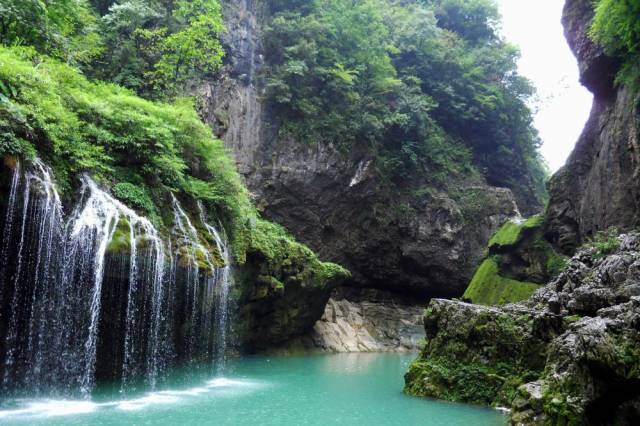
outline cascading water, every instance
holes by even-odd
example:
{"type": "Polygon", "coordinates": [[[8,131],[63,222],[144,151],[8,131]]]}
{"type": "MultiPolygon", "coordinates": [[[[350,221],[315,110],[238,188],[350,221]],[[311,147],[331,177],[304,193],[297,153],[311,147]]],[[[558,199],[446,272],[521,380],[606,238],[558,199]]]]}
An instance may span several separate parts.
{"type": "Polygon", "coordinates": [[[154,225],[102,190],[87,176],[83,177],[78,204],[68,219],[64,220],[62,203],[54,184],[51,171],[37,159],[25,169],[17,162],[12,172],[9,195],[5,209],[0,252],[0,371],[3,393],[24,391],[40,393],[90,393],[97,378],[105,380],[121,380],[123,390],[130,389],[140,377],[152,388],[169,365],[190,360],[221,360],[224,353],[228,323],[229,251],[215,228],[204,224],[224,262],[223,267],[199,240],[197,231],[186,213],[174,197],[174,242],[170,237],[165,243],[154,225]],[[186,341],[188,349],[180,347],[186,341]],[[226,302],[219,301],[222,293],[226,302]]]}
{"type": "Polygon", "coordinates": [[[211,320],[214,307],[214,297],[213,290],[216,284],[217,269],[208,249],[200,243],[197,232],[189,217],[182,208],[177,199],[173,196],[174,226],[174,232],[176,239],[181,245],[178,251],[178,256],[175,260],[179,268],[186,276],[185,282],[189,305],[187,310],[191,325],[186,341],[190,360],[196,360],[196,353],[200,353],[209,359],[213,340],[213,325],[211,320]],[[199,292],[200,286],[204,287],[201,295],[199,292]],[[200,282],[204,275],[204,283],[200,282]]]}
{"type": "Polygon", "coordinates": [[[228,246],[225,239],[223,239],[217,229],[208,223],[202,204],[198,201],[198,207],[201,221],[214,241],[224,263],[223,267],[216,270],[215,280],[216,282],[216,293],[215,298],[216,302],[215,315],[215,329],[217,333],[214,346],[214,357],[218,374],[220,375],[224,372],[225,360],[227,349],[227,338],[229,331],[229,313],[230,289],[232,285],[232,264],[228,246]]]}
{"type": "Polygon", "coordinates": [[[96,354],[103,293],[102,288],[107,247],[113,241],[117,228],[128,228],[122,237],[128,238],[129,265],[125,320],[124,353],[122,377],[124,387],[131,378],[143,375],[147,377],[150,383],[154,385],[162,360],[159,339],[163,325],[161,320],[163,307],[165,255],[163,244],[156,229],[149,220],[138,215],[132,210],[103,191],[86,175],[83,179],[83,186],[90,192],[82,210],[77,211],[71,222],[70,232],[67,240],[68,258],[72,260],[65,268],[65,282],[75,282],[73,276],[77,271],[81,274],[85,273],[84,266],[78,269],[72,262],[81,258],[78,253],[93,253],[93,270],[90,311],[90,318],[87,337],[84,344],[84,372],[81,386],[85,392],[91,389],[96,360],[96,354]],[[149,327],[142,326],[148,314],[153,320],[149,327]],[[153,356],[148,356],[149,362],[144,362],[144,353],[147,349],[153,356]],[[149,305],[150,315],[146,310],[149,305]]]}
{"type": "Polygon", "coordinates": [[[50,365],[48,354],[55,344],[55,337],[50,332],[49,319],[55,318],[55,312],[60,296],[54,287],[59,278],[58,269],[52,266],[59,262],[62,227],[62,204],[53,184],[49,170],[38,160],[22,177],[19,163],[14,170],[3,235],[2,302],[5,347],[5,359],[3,371],[3,386],[13,383],[41,383],[60,372],[56,365],[50,365]],[[12,251],[16,256],[11,265],[7,256],[12,251]],[[24,182],[22,194],[18,194],[21,178],[24,182]],[[16,216],[20,217],[19,223],[14,223],[16,216]],[[19,214],[19,201],[22,205],[22,210],[19,214]]]}

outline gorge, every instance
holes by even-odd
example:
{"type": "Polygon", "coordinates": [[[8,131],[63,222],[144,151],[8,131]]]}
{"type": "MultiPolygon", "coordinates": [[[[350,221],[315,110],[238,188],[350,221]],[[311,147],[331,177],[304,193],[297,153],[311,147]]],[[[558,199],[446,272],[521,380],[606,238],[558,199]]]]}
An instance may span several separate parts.
{"type": "Polygon", "coordinates": [[[534,87],[517,72],[518,51],[499,34],[499,12],[493,0],[310,0],[54,0],[0,0],[0,423],[7,424],[419,424],[634,424],[640,416],[638,329],[640,298],[638,215],[638,31],[619,32],[638,25],[625,21],[640,11],[632,2],[566,0],[563,22],[568,42],[578,61],[581,82],[595,95],[591,116],[566,165],[548,179],[530,107],[534,87]]]}

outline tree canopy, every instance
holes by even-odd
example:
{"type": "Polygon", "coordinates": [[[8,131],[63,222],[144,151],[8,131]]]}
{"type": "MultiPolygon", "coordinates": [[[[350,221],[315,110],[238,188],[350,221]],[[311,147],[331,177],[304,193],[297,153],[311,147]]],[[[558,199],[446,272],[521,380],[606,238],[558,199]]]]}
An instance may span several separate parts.
{"type": "Polygon", "coordinates": [[[409,175],[421,174],[438,181],[450,174],[480,169],[491,183],[506,186],[530,177],[529,185],[540,195],[544,193],[545,169],[537,149],[540,143],[526,100],[534,93],[528,81],[516,73],[517,49],[503,40],[497,32],[500,17],[492,0],[439,0],[417,1],[367,0],[314,0],[310,2],[271,0],[272,17],[265,34],[268,65],[265,76],[268,100],[283,122],[282,131],[304,141],[331,143],[344,149],[365,149],[377,154],[380,168],[391,172],[392,177],[402,179],[409,175]]]}
{"type": "Polygon", "coordinates": [[[90,0],[52,0],[44,2],[40,0],[0,0],[0,43],[7,45],[31,46],[39,52],[78,66],[91,77],[120,84],[148,97],[161,98],[178,94],[187,81],[205,78],[212,75],[222,64],[223,50],[218,37],[223,31],[221,8],[219,0],[90,0]]]}

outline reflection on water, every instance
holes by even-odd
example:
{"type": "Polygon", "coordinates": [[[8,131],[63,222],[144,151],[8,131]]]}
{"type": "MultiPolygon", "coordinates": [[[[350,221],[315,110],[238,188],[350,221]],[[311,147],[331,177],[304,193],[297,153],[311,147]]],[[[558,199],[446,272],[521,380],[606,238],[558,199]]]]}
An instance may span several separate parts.
{"type": "Polygon", "coordinates": [[[376,357],[369,353],[348,353],[344,354],[324,356],[319,359],[321,370],[330,373],[361,374],[366,374],[370,372],[372,366],[376,361],[376,357]]]}

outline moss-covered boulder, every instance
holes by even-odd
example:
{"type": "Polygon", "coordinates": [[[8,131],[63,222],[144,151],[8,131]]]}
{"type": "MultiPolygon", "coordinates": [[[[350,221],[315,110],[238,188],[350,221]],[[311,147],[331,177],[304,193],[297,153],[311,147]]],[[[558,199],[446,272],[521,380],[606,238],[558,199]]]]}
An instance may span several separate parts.
{"type": "Polygon", "coordinates": [[[499,272],[498,264],[495,258],[491,257],[484,260],[476,272],[469,286],[464,293],[463,298],[480,304],[491,305],[500,305],[523,300],[532,295],[534,291],[540,287],[539,284],[515,280],[501,276],[499,272]]]}
{"type": "Polygon", "coordinates": [[[564,257],[558,254],[544,236],[544,221],[542,215],[537,215],[523,221],[510,221],[504,224],[489,241],[487,255],[480,265],[465,292],[463,298],[474,303],[490,305],[499,305],[524,300],[528,297],[545,282],[560,272],[564,266],[565,261],[564,257]]]}
{"type": "Polygon", "coordinates": [[[266,221],[258,220],[251,233],[245,263],[238,273],[240,284],[237,289],[238,310],[234,327],[243,350],[253,352],[264,350],[309,332],[317,320],[321,317],[332,290],[349,276],[349,272],[338,265],[321,261],[309,248],[296,242],[282,227],[266,221]]]}
{"type": "Polygon", "coordinates": [[[419,357],[411,365],[405,377],[406,384],[405,391],[413,395],[496,406],[510,406],[518,386],[539,377],[544,367],[546,356],[546,344],[562,330],[562,322],[553,315],[535,313],[525,309],[512,308],[503,310],[497,308],[435,298],[426,309],[424,319],[427,342],[419,357]]]}

